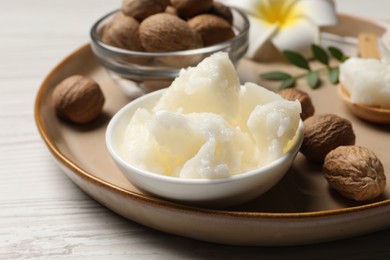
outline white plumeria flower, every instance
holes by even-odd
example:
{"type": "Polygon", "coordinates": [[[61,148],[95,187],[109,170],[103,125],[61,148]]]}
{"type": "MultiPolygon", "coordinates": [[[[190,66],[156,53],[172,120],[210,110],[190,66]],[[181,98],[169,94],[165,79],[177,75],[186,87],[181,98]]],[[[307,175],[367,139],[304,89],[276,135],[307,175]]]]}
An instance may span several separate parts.
{"type": "Polygon", "coordinates": [[[226,0],[222,2],[229,6],[236,7],[247,13],[250,23],[248,57],[253,58],[256,56],[257,52],[265,42],[271,41],[276,48],[280,51],[287,50],[293,50],[301,53],[307,55],[312,43],[318,43],[320,32],[319,27],[333,25],[337,24],[337,16],[333,0],[226,0]]]}

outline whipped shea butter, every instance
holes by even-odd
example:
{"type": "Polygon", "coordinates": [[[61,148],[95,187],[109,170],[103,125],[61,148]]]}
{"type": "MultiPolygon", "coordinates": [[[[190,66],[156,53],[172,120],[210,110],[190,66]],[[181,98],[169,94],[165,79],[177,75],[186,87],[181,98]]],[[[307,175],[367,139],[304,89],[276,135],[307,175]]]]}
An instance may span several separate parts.
{"type": "Polygon", "coordinates": [[[340,84],[346,89],[350,95],[350,100],[354,103],[380,107],[386,109],[390,109],[390,67],[389,63],[374,59],[368,59],[352,57],[342,64],[340,66],[340,84]]]}
{"type": "Polygon", "coordinates": [[[123,134],[120,151],[125,160],[138,167],[155,173],[182,178],[222,178],[246,172],[263,166],[282,156],[287,150],[297,131],[300,120],[301,107],[299,101],[287,101],[277,94],[250,82],[241,86],[235,69],[226,53],[217,53],[205,59],[195,67],[184,69],[151,110],[140,108],[136,111],[123,134]]]}

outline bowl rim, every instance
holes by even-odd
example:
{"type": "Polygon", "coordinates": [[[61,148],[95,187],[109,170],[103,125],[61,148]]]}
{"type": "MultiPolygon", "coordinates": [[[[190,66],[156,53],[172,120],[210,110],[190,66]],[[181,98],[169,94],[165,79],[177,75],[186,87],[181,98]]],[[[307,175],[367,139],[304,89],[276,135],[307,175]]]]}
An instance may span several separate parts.
{"type": "MultiPolygon", "coordinates": [[[[226,48],[230,46],[235,42],[239,40],[244,37],[248,37],[250,25],[249,19],[245,13],[239,9],[234,7],[230,7],[231,10],[234,11],[243,19],[244,23],[243,29],[234,37],[226,41],[206,47],[194,49],[178,51],[166,52],[143,52],[124,49],[116,47],[106,44],[100,40],[98,29],[102,22],[117,13],[121,11],[121,9],[116,9],[106,14],[97,20],[92,26],[90,30],[90,37],[93,43],[108,52],[111,52],[120,55],[125,55],[143,57],[150,58],[166,56],[182,56],[197,55],[206,53],[215,52],[226,48]]],[[[234,26],[234,20],[233,23],[234,26]]]]}
{"type": "Polygon", "coordinates": [[[189,179],[163,175],[140,168],[130,163],[123,158],[118,151],[113,141],[113,136],[114,130],[121,121],[122,117],[127,114],[128,110],[134,109],[134,112],[141,107],[140,105],[147,100],[160,96],[168,89],[164,88],[147,94],[136,99],[135,99],[124,106],[111,118],[106,129],[105,138],[106,145],[110,154],[114,159],[117,162],[131,171],[141,175],[147,178],[152,178],[159,181],[181,184],[191,185],[206,184],[219,184],[231,182],[249,178],[255,175],[262,174],[268,171],[274,167],[280,164],[288,158],[297,154],[303,141],[304,129],[303,121],[300,119],[294,142],[290,149],[280,157],[258,168],[231,176],[217,179],[189,179]]]}

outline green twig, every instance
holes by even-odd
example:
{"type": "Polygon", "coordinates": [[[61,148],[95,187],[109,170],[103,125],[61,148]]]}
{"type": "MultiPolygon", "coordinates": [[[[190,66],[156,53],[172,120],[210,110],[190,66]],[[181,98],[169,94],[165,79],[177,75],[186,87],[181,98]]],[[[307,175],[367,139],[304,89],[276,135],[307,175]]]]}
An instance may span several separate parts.
{"type": "MultiPolygon", "coordinates": [[[[339,71],[339,65],[335,66],[329,66],[329,55],[322,47],[318,45],[312,44],[312,52],[315,59],[323,64],[324,66],[318,69],[312,70],[308,61],[300,54],[296,52],[290,51],[284,51],[283,54],[289,62],[298,67],[306,70],[306,72],[301,74],[296,75],[292,75],[288,73],[280,71],[273,71],[261,74],[261,77],[264,79],[276,81],[281,81],[279,88],[281,89],[286,88],[290,88],[295,86],[298,79],[305,78],[308,85],[313,89],[317,88],[321,85],[321,81],[319,75],[323,73],[323,72],[327,72],[328,78],[329,81],[334,84],[338,83],[339,71]]],[[[340,62],[344,62],[348,57],[340,50],[334,47],[329,47],[328,49],[330,56],[334,58],[340,62]]]]}

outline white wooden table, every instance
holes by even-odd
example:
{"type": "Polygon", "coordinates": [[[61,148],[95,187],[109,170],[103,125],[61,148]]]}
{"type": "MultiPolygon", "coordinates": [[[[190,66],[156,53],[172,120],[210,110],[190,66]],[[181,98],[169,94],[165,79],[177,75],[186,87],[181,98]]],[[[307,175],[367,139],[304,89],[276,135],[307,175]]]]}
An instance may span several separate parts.
{"type": "MultiPolygon", "coordinates": [[[[40,137],[36,128],[33,115],[33,109],[36,93],[43,80],[53,67],[71,52],[89,41],[89,28],[96,19],[107,12],[120,6],[121,1],[93,0],[0,0],[0,259],[49,258],[54,259],[68,257],[72,258],[117,259],[206,259],[210,258],[241,259],[292,259],[313,258],[320,259],[337,258],[352,259],[356,258],[379,259],[390,259],[390,229],[380,232],[346,240],[308,246],[281,248],[253,248],[225,246],[196,241],[158,232],[124,219],[94,201],[74,185],[58,168],[40,137]]],[[[390,1],[386,0],[336,0],[339,11],[377,19],[389,19],[390,1]]]]}

